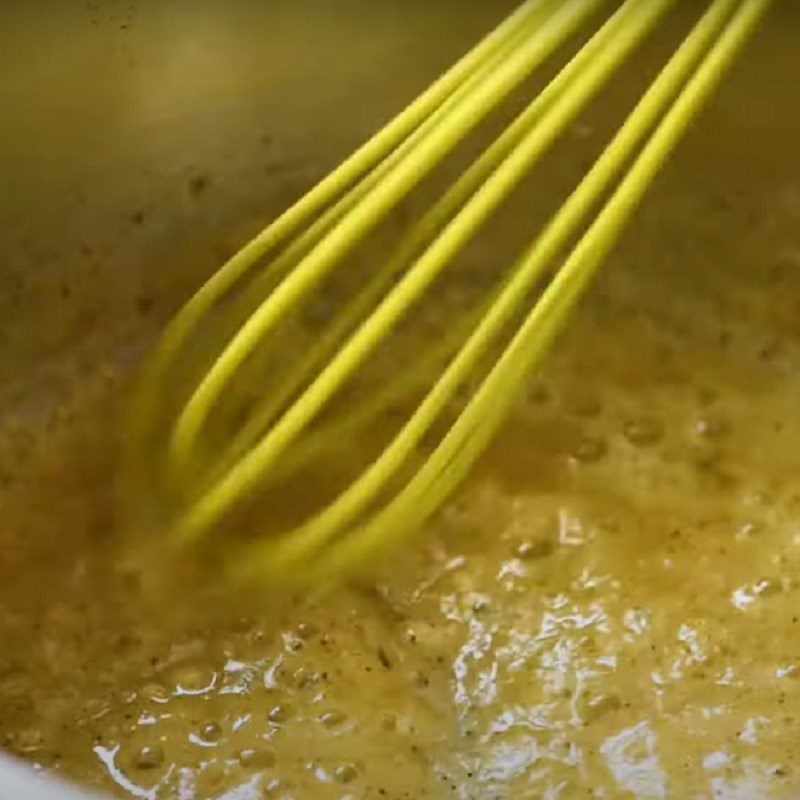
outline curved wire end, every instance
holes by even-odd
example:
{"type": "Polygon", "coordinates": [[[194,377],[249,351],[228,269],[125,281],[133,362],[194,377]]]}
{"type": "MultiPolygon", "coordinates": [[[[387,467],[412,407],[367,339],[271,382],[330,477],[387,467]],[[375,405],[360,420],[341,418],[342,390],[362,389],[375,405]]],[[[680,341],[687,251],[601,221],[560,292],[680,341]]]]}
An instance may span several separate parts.
{"type": "MultiPolygon", "coordinates": [[[[673,0],[626,0],[508,129],[450,188],[401,242],[396,253],[332,324],[332,329],[297,366],[278,396],[268,396],[216,459],[213,479],[187,493],[172,538],[183,545],[200,539],[244,499],[277,474],[299,468],[331,446],[339,445],[405,391],[405,384],[428,388],[418,406],[375,460],[328,505],[301,526],[230,552],[226,568],[233,581],[279,586],[328,586],[409,538],[441,506],[467,474],[508,415],[524,382],[568,323],[569,316],[620,235],[657,174],[763,16],[772,0],[712,0],[580,183],[491,295],[454,339],[421,355],[420,368],[394,378],[380,393],[295,445],[296,441],[368,355],[413,307],[454,257],[673,4],[673,0]],[[429,431],[494,346],[501,352],[442,438],[412,475],[376,508],[429,431]],[[551,279],[532,305],[530,297],[549,270],[551,279]]],[[[436,165],[499,100],[516,86],[602,4],[602,0],[529,1],[433,87],[349,161],[343,173],[309,194],[323,221],[281,262],[287,274],[226,345],[179,415],[173,431],[170,459],[180,474],[191,464],[210,412],[244,359],[271,326],[336,264],[340,256],[407,193],[421,174],[436,165]],[[327,217],[320,197],[334,204],[327,217]]],[[[151,373],[139,401],[146,429],[158,407],[158,378],[151,373]]],[[[189,330],[215,291],[204,288],[172,330],[189,330]]],[[[166,343],[159,369],[163,375],[177,339],[166,343]]],[[[303,206],[291,225],[307,220],[303,206]]]]}

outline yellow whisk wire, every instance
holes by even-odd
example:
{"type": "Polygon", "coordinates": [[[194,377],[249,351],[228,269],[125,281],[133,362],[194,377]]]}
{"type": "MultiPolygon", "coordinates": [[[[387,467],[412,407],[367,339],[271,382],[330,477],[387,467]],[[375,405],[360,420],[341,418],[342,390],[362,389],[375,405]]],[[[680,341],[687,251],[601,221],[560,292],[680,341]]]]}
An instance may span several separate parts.
{"type": "Polygon", "coordinates": [[[257,485],[262,475],[274,465],[292,442],[347,378],[391,329],[403,313],[420,295],[530,168],[534,160],[539,157],[612,72],[635,42],[639,40],[671,0],[629,0],[606,25],[620,25],[617,35],[609,38],[608,47],[598,52],[587,66],[585,80],[572,82],[572,91],[563,93],[542,118],[511,151],[433,242],[288,411],[279,419],[262,440],[189,510],[176,526],[178,536],[189,539],[199,536],[218,520],[223,512],[257,485]],[[620,18],[628,24],[619,24],[620,18]]]}
{"type": "Polygon", "coordinates": [[[156,426],[162,381],[174,365],[180,351],[215,304],[266,256],[337,198],[355,181],[385,159],[388,154],[443,104],[463,82],[546,9],[551,4],[546,0],[528,0],[401,112],[327,176],[238,251],[207,280],[171,320],[151,358],[146,362],[137,394],[130,413],[128,444],[132,454],[129,460],[133,464],[156,426]]]}
{"type": "Polygon", "coordinates": [[[498,138],[459,178],[429,210],[423,214],[403,238],[393,254],[364,289],[359,292],[309,350],[281,385],[279,392],[269,395],[235,438],[226,463],[231,465],[234,456],[241,456],[263,431],[296,390],[321,362],[332,353],[335,346],[364,314],[373,307],[384,291],[410,263],[415,255],[440,232],[444,225],[489,176],[502,159],[518,144],[521,138],[542,115],[581,69],[585,68],[608,42],[624,19],[623,15],[618,15],[593,38],[545,88],[498,138]]]}
{"type": "MultiPolygon", "coordinates": [[[[454,252],[461,249],[467,236],[473,233],[481,215],[486,214],[530,168],[534,159],[539,157],[606,79],[669,4],[669,0],[631,0],[607,23],[615,34],[606,41],[602,29],[597,35],[605,46],[591,56],[589,75],[578,74],[570,91],[564,93],[499,166],[429,249],[328,367],[330,374],[342,376],[350,370],[349,365],[340,366],[348,353],[363,358],[373,341],[378,341],[392,322],[390,315],[407,308],[454,252]]],[[[306,556],[329,540],[359,513],[402,464],[464,378],[513,312],[514,304],[493,305],[476,333],[485,331],[485,336],[473,336],[388,449],[346,492],[305,527],[269,544],[275,558],[292,559],[306,556]]],[[[309,393],[298,400],[298,404],[306,401],[314,387],[313,383],[309,393]]],[[[324,381],[327,375],[324,370],[317,380],[324,381]]]]}
{"type": "MultiPolygon", "coordinates": [[[[580,240],[469,404],[429,459],[399,495],[371,520],[327,550],[323,559],[308,564],[293,578],[324,585],[409,536],[447,497],[467,473],[506,416],[526,376],[564,326],[570,312],[620,234],[633,211],[681,136],[748,38],[773,0],[744,0],[705,57],[591,227],[580,240]]],[[[636,128],[647,126],[647,106],[663,105],[651,89],[628,119],[630,126],[619,133],[570,199],[577,205],[583,189],[589,195],[593,182],[601,180],[617,158],[624,160],[630,145],[626,137],[637,138],[636,128]]],[[[687,74],[681,62],[694,60],[694,48],[702,49],[735,2],[716,0],[659,77],[666,85],[680,73],[687,74]]],[[[566,219],[564,206],[551,224],[551,231],[566,219]]],[[[266,550],[267,558],[260,566],[270,575],[272,550],[266,550]]],[[[535,244],[526,260],[533,264],[541,252],[535,244]]],[[[250,570],[246,554],[240,563],[246,572],[250,570]]]]}
{"type": "MultiPolygon", "coordinates": [[[[471,130],[572,32],[600,4],[600,0],[565,0],[527,37],[457,104],[451,109],[444,122],[440,124],[374,186],[366,195],[296,266],[243,325],[205,375],[179,415],[170,444],[170,460],[180,469],[191,456],[194,442],[207,416],[233,374],[264,336],[324,278],[337,262],[437,165],[471,130]]],[[[242,477],[249,473],[243,468],[242,477]]]]}
{"type": "Polygon", "coordinates": [[[247,418],[210,457],[200,446],[205,429],[248,359],[271,355],[273,329],[476,125],[605,4],[605,0],[529,0],[366,144],[233,257],[195,295],[173,320],[144,373],[130,433],[135,457],[149,439],[166,440],[163,464],[180,498],[172,535],[176,542],[198,541],[253,492],[308,465],[395,403],[421,392],[423,399],[384,449],[348,487],[301,526],[248,544],[235,552],[234,573],[247,578],[271,576],[295,583],[323,585],[405,539],[446,499],[475,462],[511,409],[526,377],[547,351],[660,168],[766,10],[772,0],[712,0],[579,185],[487,299],[465,315],[405,373],[294,444],[375,349],[403,319],[499,206],[649,33],[675,0],[625,0],[494,142],[413,225],[274,388],[247,409],[247,418]],[[248,275],[236,313],[243,320],[171,419],[159,418],[159,388],[195,332],[222,299],[248,275]],[[384,494],[444,410],[501,337],[510,337],[488,373],[430,454],[388,501],[384,494]],[[537,299],[535,289],[549,270],[554,274],[537,299]],[[521,314],[522,321],[511,332],[508,325],[521,314]]]}

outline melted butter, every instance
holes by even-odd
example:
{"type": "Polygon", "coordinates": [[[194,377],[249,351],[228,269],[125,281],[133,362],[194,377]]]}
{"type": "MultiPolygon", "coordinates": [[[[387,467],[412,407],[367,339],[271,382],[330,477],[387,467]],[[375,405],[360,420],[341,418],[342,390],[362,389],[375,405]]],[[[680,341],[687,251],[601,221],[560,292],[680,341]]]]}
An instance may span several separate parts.
{"type": "MultiPolygon", "coordinates": [[[[652,323],[658,290],[619,276],[637,296],[636,309],[591,301],[478,471],[417,544],[394,557],[391,573],[340,590],[322,600],[253,605],[187,587],[156,603],[104,533],[103,470],[52,461],[11,505],[30,509],[25,518],[6,513],[0,622],[4,644],[0,677],[0,733],[6,748],[122,798],[464,798],[542,797],[665,798],[790,798],[800,791],[794,741],[800,697],[798,586],[797,471],[800,420],[795,412],[797,343],[787,337],[780,356],[743,344],[765,333],[760,313],[788,287],[761,288],[760,300],[732,326],[742,345],[720,348],[712,316],[690,335],[676,333],[674,318],[652,323]],[[58,487],[60,526],[53,526],[47,499],[58,487]],[[598,358],[588,363],[581,341],[595,341],[598,358]],[[65,541],[60,530],[81,529],[65,541]]],[[[731,280],[728,299],[744,288],[731,280]]],[[[673,316],[698,313],[690,306],[673,316]]]]}
{"type": "MultiPolygon", "coordinates": [[[[35,471],[2,495],[0,519],[0,747],[115,797],[148,800],[366,800],[546,798],[783,800],[800,796],[796,741],[800,700],[800,489],[800,414],[798,182],[762,165],[749,195],[746,176],[709,177],[709,194],[720,180],[726,203],[681,189],[703,155],[700,139],[636,223],[637,237],[613,259],[503,433],[469,481],[415,543],[391,558],[391,567],[319,600],[294,601],[268,596],[259,603],[174,581],[166,595],[151,594],[148,571],[162,578],[173,568],[167,561],[122,558],[111,525],[112,492],[106,440],[112,424],[104,400],[92,400],[69,433],[49,432],[35,471]]],[[[730,164],[750,146],[738,135],[730,164]]],[[[709,152],[725,145],[709,135],[709,152]]]]}

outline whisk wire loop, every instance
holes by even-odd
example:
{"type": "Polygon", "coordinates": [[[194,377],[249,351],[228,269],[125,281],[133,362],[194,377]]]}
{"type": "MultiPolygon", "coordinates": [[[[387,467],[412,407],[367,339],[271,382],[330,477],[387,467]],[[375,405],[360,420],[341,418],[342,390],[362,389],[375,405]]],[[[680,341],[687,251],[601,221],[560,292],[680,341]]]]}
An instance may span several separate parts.
{"type": "Polygon", "coordinates": [[[373,307],[384,291],[421,250],[445,225],[520,141],[576,77],[610,43],[631,10],[632,4],[627,4],[596,34],[468,169],[456,180],[436,203],[418,220],[401,240],[392,256],[377,270],[376,274],[331,323],[282,383],[279,391],[269,394],[236,436],[225,459],[226,469],[247,450],[316,367],[330,355],[345,333],[373,307]]]}
{"type": "MultiPolygon", "coordinates": [[[[384,339],[401,314],[408,310],[453,256],[526,173],[532,165],[613,71],[632,47],[668,6],[671,0],[630,0],[607,24],[615,33],[600,52],[593,53],[592,69],[579,73],[574,82],[508,154],[437,238],[325,368],[305,392],[242,463],[246,467],[249,459],[253,475],[257,476],[270,469],[288,443],[314,415],[379,342],[384,339]]],[[[301,530],[292,533],[286,540],[288,548],[304,549],[304,543],[320,545],[332,537],[363,508],[376,493],[396,472],[491,341],[502,329],[515,305],[507,304],[499,314],[487,317],[486,337],[473,337],[389,448],[345,493],[301,530]]],[[[246,485],[234,467],[230,486],[240,492],[246,485]]],[[[230,501],[223,495],[223,506],[230,501]]]]}
{"type": "MultiPolygon", "coordinates": [[[[591,68],[581,71],[541,117],[522,137],[410,268],[299,398],[242,460],[230,469],[223,480],[209,491],[177,528],[187,536],[206,528],[215,515],[243,496],[277,461],[292,442],[379,342],[383,340],[400,317],[421,295],[455,254],[463,247],[479,226],[508,194],[579,110],[598,89],[671,0],[629,0],[605,26],[616,33],[605,37],[603,29],[594,37],[606,42],[605,47],[587,46],[592,57],[591,68]]],[[[400,439],[404,446],[393,451],[392,461],[396,467],[402,462],[418,437],[407,436],[400,439]]],[[[387,467],[388,458],[382,462],[383,482],[395,471],[387,467]]],[[[328,530],[329,523],[314,525],[316,531],[328,530]]],[[[333,519],[339,512],[331,510],[324,518],[333,519]]],[[[352,498],[358,491],[355,486],[346,495],[352,498]]],[[[334,508],[341,509],[345,503],[343,498],[334,508]]],[[[377,474],[371,470],[364,477],[377,474]]]]}
{"type": "Polygon", "coordinates": [[[217,455],[193,470],[204,429],[247,358],[258,348],[269,354],[267,334],[334,269],[338,262],[484,118],[604,4],[604,0],[529,0],[393,121],[227,263],[177,315],[145,375],[137,407],[135,440],[158,432],[158,383],[204,316],[249,269],[257,273],[246,293],[246,317],[170,423],[164,462],[182,492],[172,536],[179,542],[197,541],[259,487],[302,468],[396,401],[429,387],[399,431],[365,470],[327,505],[300,526],[241,547],[234,560],[234,571],[244,577],[279,576],[293,583],[325,584],[408,537],[458,485],[508,414],[528,374],[543,357],[675,145],[748,38],[772,0],[712,0],[583,179],[486,300],[469,311],[408,371],[289,449],[378,346],[421,299],[454,258],[670,8],[675,0],[625,0],[517,117],[415,223],[273,390],[264,395],[217,455]],[[499,356],[430,454],[388,501],[383,496],[454,396],[502,337],[507,337],[499,356]],[[549,269],[554,274],[531,306],[534,291],[549,269]],[[522,313],[521,322],[509,333],[510,321],[522,313]]]}
{"type": "MultiPolygon", "coordinates": [[[[245,573],[270,574],[273,567],[294,569],[294,578],[322,586],[403,540],[444,501],[469,470],[501,424],[531,368],[543,357],[602,261],[616,241],[634,209],[705,100],[710,95],[768,7],[772,0],[744,0],[698,67],[596,219],[577,244],[468,405],[436,449],[403,490],[379,512],[326,551],[324,560],[308,560],[299,574],[297,560],[292,563],[269,542],[252,548],[261,552],[251,561],[252,553],[243,554],[239,568],[245,573]]],[[[736,1],[716,0],[660,77],[664,82],[662,89],[689,65],[680,62],[693,60],[693,46],[702,47],[708,37],[718,33],[719,25],[736,1]]],[[[636,107],[642,116],[629,118],[630,126],[609,145],[597,165],[597,172],[590,173],[574,193],[591,192],[591,186],[614,161],[628,154],[627,136],[635,137],[638,126],[645,126],[649,104],[660,106],[655,90],[636,107]]],[[[527,258],[528,263],[536,262],[536,245],[527,258]]]]}
{"type": "Polygon", "coordinates": [[[444,124],[434,126],[429,136],[422,138],[416,147],[381,179],[295,267],[242,326],[209,369],[178,416],[170,443],[171,460],[179,466],[190,458],[194,441],[206,418],[226,384],[244,360],[268,332],[320,282],[340,259],[405,196],[504,98],[572,32],[602,0],[564,0],[522,42],[451,109],[444,124]]]}
{"type": "MultiPolygon", "coordinates": [[[[383,483],[407,453],[401,451],[415,444],[414,422],[423,430],[432,422],[427,413],[429,403],[432,416],[441,410],[435,399],[438,391],[448,398],[457,384],[473,366],[475,357],[502,328],[503,323],[524,298],[532,282],[540,275],[624,164],[691,71],[736,4],[736,0],[720,0],[711,7],[649,89],[598,161],[514,271],[514,277],[442,377],[392,444],[334,505],[313,519],[306,527],[283,538],[256,544],[262,559],[270,559],[272,568],[285,570],[297,563],[304,563],[360,511],[375,493],[377,482],[383,483]],[[383,463],[394,446],[398,452],[393,464],[383,463]],[[345,500],[348,494],[351,499],[349,507],[345,500]]],[[[579,244],[534,308],[530,318],[503,354],[487,380],[487,389],[479,389],[473,401],[452,428],[456,432],[469,423],[471,410],[477,407],[490,435],[489,419],[503,419],[503,405],[515,396],[513,375],[526,375],[531,363],[512,371],[517,343],[530,325],[538,332],[525,361],[531,361],[543,352],[549,343],[541,333],[552,303],[564,302],[563,298],[577,295],[583,282],[591,275],[590,263],[598,263],[603,252],[579,244]]],[[[635,200],[636,190],[643,192],[651,176],[645,172],[644,183],[623,182],[615,197],[625,211],[635,200]]],[[[592,242],[592,231],[613,232],[601,217],[585,236],[592,242]]],[[[386,519],[381,519],[380,541],[385,543],[391,529],[386,519]]],[[[406,506],[418,513],[420,497],[406,506]]],[[[345,547],[354,546],[359,536],[351,535],[345,547]]],[[[666,118],[667,134],[674,134],[666,118]]],[[[416,478],[426,474],[423,466],[416,478]]],[[[624,212],[614,218],[625,220],[624,212]]]]}

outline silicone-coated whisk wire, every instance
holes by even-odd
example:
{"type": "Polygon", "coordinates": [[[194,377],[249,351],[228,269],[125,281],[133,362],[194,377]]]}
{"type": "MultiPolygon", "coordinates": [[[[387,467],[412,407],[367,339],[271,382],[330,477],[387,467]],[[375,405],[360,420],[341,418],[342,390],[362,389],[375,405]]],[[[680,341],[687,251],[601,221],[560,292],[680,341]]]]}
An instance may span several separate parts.
{"type": "Polygon", "coordinates": [[[268,355],[267,335],[468,133],[606,3],[596,0],[527,2],[373,138],[224,265],[177,315],[146,370],[134,410],[131,442],[164,441],[162,465],[179,494],[172,536],[184,544],[203,538],[234,509],[266,483],[309,464],[396,401],[422,390],[423,398],[382,452],[330,503],[297,528],[241,546],[233,559],[238,575],[310,585],[325,584],[404,540],[441,505],[467,473],[509,412],[527,376],[545,354],[672,150],[755,28],[771,0],[712,0],[589,171],[487,299],[464,317],[404,375],[388,379],[385,387],[309,434],[307,430],[371,354],[414,309],[451,262],[663,16],[675,0],[625,0],[509,126],[409,229],[394,251],[355,292],[278,385],[257,402],[209,464],[201,443],[217,406],[235,392],[237,373],[258,348],[268,355]],[[159,386],[206,316],[247,273],[255,274],[248,290],[253,308],[178,408],[161,417],[159,386]],[[499,346],[499,355],[440,441],[399,489],[391,489],[426,435],[485,358],[499,346]],[[551,279],[533,302],[532,293],[547,273],[551,279]],[[514,320],[520,320],[504,346],[502,340],[514,320]]]}

